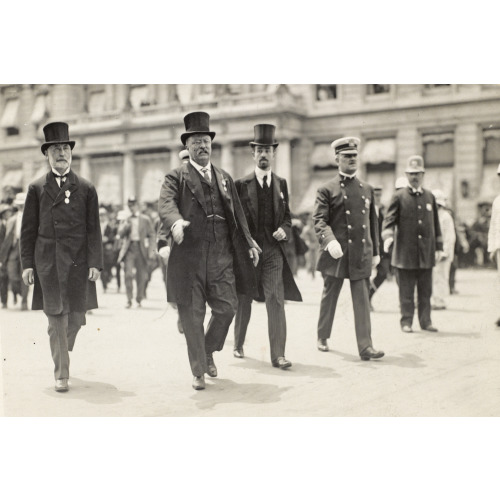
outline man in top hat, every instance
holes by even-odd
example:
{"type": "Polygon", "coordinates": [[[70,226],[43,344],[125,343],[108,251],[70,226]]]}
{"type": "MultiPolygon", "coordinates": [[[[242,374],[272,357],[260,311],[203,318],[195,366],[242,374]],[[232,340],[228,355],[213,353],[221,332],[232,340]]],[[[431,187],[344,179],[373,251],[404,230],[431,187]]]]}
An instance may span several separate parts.
{"type": "Polygon", "coordinates": [[[156,240],[155,231],[151,219],[140,212],[138,203],[136,197],[130,197],[128,200],[129,216],[120,223],[118,230],[118,234],[122,242],[118,259],[118,263],[124,262],[124,270],[127,299],[126,309],[132,307],[134,276],[136,281],[136,302],[138,307],[141,307],[141,303],[145,296],[145,288],[149,277],[148,270],[148,261],[156,258],[155,246],[156,240]]]}
{"type": "MultiPolygon", "coordinates": [[[[285,300],[302,301],[301,295],[297,287],[286,255],[285,242],[291,238],[291,220],[286,180],[276,175],[272,170],[272,166],[278,144],[275,140],[275,125],[259,124],[254,126],[254,140],[250,143],[252,154],[256,167],[252,173],[235,182],[252,237],[262,250],[256,272],[260,300],[265,300],[268,317],[268,329],[271,361],[273,366],[283,369],[289,368],[292,364],[285,356],[286,333],[285,300]]],[[[244,358],[243,347],[250,318],[253,296],[239,295],[235,324],[234,357],[244,358]]]]}
{"type": "Polygon", "coordinates": [[[210,160],[213,140],[215,133],[209,129],[209,115],[204,112],[193,112],[184,117],[186,132],[181,135],[181,141],[189,152],[190,162],[168,173],[161,188],[159,203],[159,214],[167,235],[172,235],[173,243],[168,263],[167,278],[167,301],[176,303],[187,343],[189,359],[193,376],[193,389],[205,389],[204,373],[216,378],[218,372],[213,359],[213,352],[221,350],[237,307],[237,291],[252,296],[256,293],[255,275],[252,265],[257,265],[259,256],[257,246],[251,237],[242,207],[233,181],[229,174],[213,165],[210,160]],[[203,326],[207,302],[213,312],[205,335],[203,326]]]}
{"type": "MultiPolygon", "coordinates": [[[[488,233],[488,243],[487,248],[491,261],[496,263],[498,274],[496,304],[500,303],[500,194],[493,200],[490,223],[488,233]]],[[[500,191],[500,164],[497,169],[497,178],[498,188],[500,191]]],[[[500,316],[496,322],[496,326],[500,327],[500,316]]]]}
{"type": "Polygon", "coordinates": [[[23,279],[26,285],[34,284],[32,310],[43,310],[48,319],[48,331],[52,356],[55,366],[56,392],[68,391],[69,365],[68,351],[72,351],[78,331],[86,322],[86,311],[98,307],[95,282],[98,278],[103,267],[103,254],[99,215],[98,197],[94,185],[71,171],[72,153],[75,142],[69,139],[68,124],[61,122],[54,122],[46,125],[43,129],[45,140],[41,147],[50,167],[50,171],[29,185],[21,227],[21,259],[23,270],[23,279]]]}
{"type": "Polygon", "coordinates": [[[401,315],[400,325],[403,332],[411,333],[415,307],[414,300],[415,285],[417,286],[418,302],[418,315],[420,326],[425,331],[437,332],[431,321],[432,272],[435,262],[441,260],[443,245],[436,201],[431,191],[422,188],[425,171],[423,157],[417,155],[409,157],[405,172],[408,180],[408,186],[395,191],[383,223],[382,234],[385,252],[389,252],[393,244],[391,264],[396,269],[398,280],[401,315]]]}
{"type": "Polygon", "coordinates": [[[330,337],[338,299],[344,280],[349,278],[353,305],[358,352],[362,360],[378,359],[384,356],[384,352],[375,350],[372,345],[369,293],[369,280],[372,270],[380,262],[379,251],[377,214],[375,207],[373,188],[357,176],[359,139],[355,137],[344,137],[333,142],[332,146],[339,171],[336,176],[318,189],[313,216],[316,234],[320,245],[320,256],[318,260],[317,269],[323,274],[324,284],[318,326],[318,350],[325,352],[329,350],[327,341],[330,337]]]}
{"type": "Polygon", "coordinates": [[[9,218],[6,225],[5,237],[0,247],[0,267],[5,268],[7,272],[8,279],[14,296],[14,302],[17,303],[17,295],[21,295],[21,310],[28,310],[27,301],[29,288],[24,283],[22,279],[22,269],[20,255],[20,247],[19,245],[24,205],[26,197],[26,193],[19,193],[15,195],[14,205],[19,210],[9,218]]]}

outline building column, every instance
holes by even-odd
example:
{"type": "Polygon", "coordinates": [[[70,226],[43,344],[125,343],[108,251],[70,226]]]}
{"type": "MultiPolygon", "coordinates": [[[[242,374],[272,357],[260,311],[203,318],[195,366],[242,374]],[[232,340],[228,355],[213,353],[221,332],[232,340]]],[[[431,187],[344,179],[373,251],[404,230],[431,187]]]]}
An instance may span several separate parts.
{"type": "Polygon", "coordinates": [[[416,127],[400,128],[397,134],[397,150],[396,177],[404,176],[408,158],[413,155],[422,155],[423,148],[421,136],[416,127]]]}
{"type": "Polygon", "coordinates": [[[223,143],[221,146],[221,168],[227,172],[228,172],[230,176],[234,178],[234,169],[233,158],[232,143],[223,143]]]}
{"type": "Polygon", "coordinates": [[[83,178],[88,180],[93,183],[95,181],[92,179],[92,175],[89,156],[82,156],[80,160],[80,174],[83,178]]]}
{"type": "Polygon", "coordinates": [[[130,151],[124,153],[123,162],[123,202],[125,205],[129,197],[136,196],[135,168],[134,157],[134,153],[130,151]]]}
{"type": "Polygon", "coordinates": [[[291,151],[290,140],[284,139],[286,140],[280,140],[279,145],[276,151],[276,174],[286,179],[289,189],[289,193],[291,193],[291,151]]]}

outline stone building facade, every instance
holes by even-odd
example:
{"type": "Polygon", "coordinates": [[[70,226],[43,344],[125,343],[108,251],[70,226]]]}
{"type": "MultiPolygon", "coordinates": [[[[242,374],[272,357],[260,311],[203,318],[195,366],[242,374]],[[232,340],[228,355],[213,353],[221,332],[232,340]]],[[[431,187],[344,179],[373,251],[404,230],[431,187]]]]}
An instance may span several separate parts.
{"type": "Polygon", "coordinates": [[[457,216],[469,223],[476,218],[478,201],[491,201],[496,194],[494,181],[500,158],[500,85],[348,84],[207,84],[67,85],[14,84],[0,86],[0,187],[13,186],[18,190],[25,189],[30,181],[47,171],[47,163],[40,151],[43,125],[51,120],[69,122],[71,138],[76,141],[73,166],[75,170],[96,184],[101,203],[121,205],[132,194],[144,202],[155,202],[165,173],[179,165],[180,135],[184,131],[183,116],[190,111],[203,110],[211,114],[211,127],[216,133],[213,149],[213,162],[237,178],[251,171],[253,164],[248,143],[253,137],[253,126],[257,123],[271,123],[277,126],[276,138],[280,143],[277,154],[276,172],[289,181],[292,210],[299,212],[312,210],[316,188],[335,172],[330,144],[335,138],[354,134],[362,139],[361,175],[374,185],[383,186],[383,201],[388,204],[396,177],[403,175],[407,156],[421,153],[426,163],[425,187],[444,189],[457,216]]]}

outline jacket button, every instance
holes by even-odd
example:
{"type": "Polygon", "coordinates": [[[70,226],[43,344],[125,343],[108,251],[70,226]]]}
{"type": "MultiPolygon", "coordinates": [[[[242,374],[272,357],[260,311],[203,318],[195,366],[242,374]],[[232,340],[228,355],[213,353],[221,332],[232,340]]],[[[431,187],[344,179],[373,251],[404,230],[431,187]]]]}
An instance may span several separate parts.
{"type": "Polygon", "coordinates": [[[363,215],[364,213],[365,215],[366,211],[364,209],[361,211],[363,215]]]}
{"type": "Polygon", "coordinates": [[[361,197],[364,201],[365,197],[363,194],[361,197]]]}
{"type": "Polygon", "coordinates": [[[348,229],[352,229],[352,226],[350,225],[347,226],[348,229]]]}
{"type": "Polygon", "coordinates": [[[342,182],[340,185],[342,188],[345,187],[345,186],[342,182]]]}
{"type": "Polygon", "coordinates": [[[422,208],[421,205],[418,205],[418,209],[421,209],[422,208]]]}
{"type": "Polygon", "coordinates": [[[344,199],[348,199],[349,198],[345,195],[344,194],[344,199]]]}
{"type": "Polygon", "coordinates": [[[422,235],[418,235],[418,238],[421,239],[422,239],[422,235]]]}
{"type": "Polygon", "coordinates": [[[364,238],[361,240],[363,244],[364,242],[365,244],[366,240],[364,238]]]}
{"type": "Polygon", "coordinates": [[[421,224],[422,224],[422,220],[418,220],[418,223],[421,224]]]}
{"type": "Polygon", "coordinates": [[[345,211],[346,215],[350,215],[351,211],[350,213],[350,210],[347,210],[345,211]]]}
{"type": "Polygon", "coordinates": [[[351,238],[350,240],[349,238],[348,243],[350,243],[351,245],[352,241],[351,238]]]}
{"type": "Polygon", "coordinates": [[[362,226],[363,229],[366,229],[366,225],[364,223],[362,226]]]}

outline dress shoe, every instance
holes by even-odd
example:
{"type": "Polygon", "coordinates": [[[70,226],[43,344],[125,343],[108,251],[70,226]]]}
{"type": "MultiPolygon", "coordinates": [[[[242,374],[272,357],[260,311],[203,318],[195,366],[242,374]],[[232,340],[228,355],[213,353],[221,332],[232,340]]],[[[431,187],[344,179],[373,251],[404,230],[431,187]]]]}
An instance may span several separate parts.
{"type": "Polygon", "coordinates": [[[207,372],[210,377],[217,377],[217,369],[214,363],[213,357],[210,353],[210,355],[207,355],[207,372]]]}
{"type": "Polygon", "coordinates": [[[435,305],[431,306],[431,309],[434,310],[445,310],[446,308],[446,306],[444,305],[435,305]]]}
{"type": "Polygon", "coordinates": [[[281,369],[286,369],[292,366],[292,363],[284,358],[285,357],[280,357],[276,359],[278,360],[273,361],[272,364],[273,367],[277,367],[281,369]]]}
{"type": "Polygon", "coordinates": [[[329,350],[328,344],[326,339],[318,339],[317,344],[318,351],[319,350],[323,352],[328,352],[329,350]]]}
{"type": "Polygon", "coordinates": [[[128,301],[125,307],[128,309],[131,308],[132,304],[132,302],[130,301],[128,301]]]}
{"type": "Polygon", "coordinates": [[[497,318],[496,325],[498,327],[500,327],[500,317],[498,320],[497,318]]]}
{"type": "Polygon", "coordinates": [[[196,390],[201,390],[205,389],[205,380],[203,375],[199,377],[197,377],[195,376],[193,380],[192,387],[196,390]]]}
{"type": "Polygon", "coordinates": [[[234,349],[233,352],[234,357],[239,358],[244,358],[244,353],[243,348],[238,348],[240,349],[234,349]]]}
{"type": "Polygon", "coordinates": [[[68,391],[68,379],[64,378],[65,379],[60,379],[56,380],[55,387],[55,391],[60,392],[64,392],[68,391]]]}
{"type": "Polygon", "coordinates": [[[381,358],[386,354],[382,351],[377,351],[371,347],[367,347],[367,348],[363,350],[360,356],[362,360],[367,361],[371,359],[377,359],[381,358]]]}
{"type": "Polygon", "coordinates": [[[405,333],[412,333],[413,331],[412,327],[409,325],[402,325],[401,330],[405,333]]]}
{"type": "Polygon", "coordinates": [[[422,328],[423,330],[431,332],[438,332],[438,329],[431,324],[422,328]]]}

